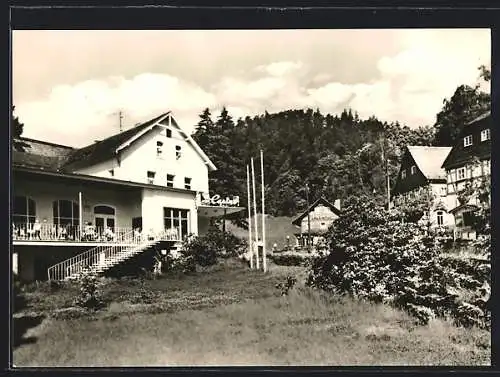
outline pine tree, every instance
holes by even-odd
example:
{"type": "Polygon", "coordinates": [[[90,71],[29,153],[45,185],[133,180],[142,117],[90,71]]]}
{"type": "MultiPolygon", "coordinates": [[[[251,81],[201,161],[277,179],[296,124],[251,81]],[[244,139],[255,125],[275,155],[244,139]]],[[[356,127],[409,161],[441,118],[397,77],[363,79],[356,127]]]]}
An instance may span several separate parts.
{"type": "Polygon", "coordinates": [[[12,106],[11,119],[11,133],[12,145],[15,150],[24,152],[29,145],[21,140],[22,135],[24,128],[24,124],[20,122],[18,117],[14,115],[15,106],[12,106]]]}

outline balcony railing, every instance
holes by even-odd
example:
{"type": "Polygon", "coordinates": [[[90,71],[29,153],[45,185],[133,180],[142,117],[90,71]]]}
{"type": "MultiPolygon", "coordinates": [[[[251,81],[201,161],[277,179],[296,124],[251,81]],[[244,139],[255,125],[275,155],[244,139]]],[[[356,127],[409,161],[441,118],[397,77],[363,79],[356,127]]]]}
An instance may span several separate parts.
{"type": "MultiPolygon", "coordinates": [[[[157,237],[159,232],[153,233],[146,231],[141,231],[137,229],[119,227],[109,228],[104,228],[92,226],[64,225],[41,223],[24,223],[20,224],[12,224],[13,241],[20,241],[77,242],[102,243],[127,243],[131,241],[131,237],[134,242],[145,241],[152,237],[157,237]]],[[[180,228],[172,228],[162,231],[162,239],[174,241],[180,240],[180,228]]]]}

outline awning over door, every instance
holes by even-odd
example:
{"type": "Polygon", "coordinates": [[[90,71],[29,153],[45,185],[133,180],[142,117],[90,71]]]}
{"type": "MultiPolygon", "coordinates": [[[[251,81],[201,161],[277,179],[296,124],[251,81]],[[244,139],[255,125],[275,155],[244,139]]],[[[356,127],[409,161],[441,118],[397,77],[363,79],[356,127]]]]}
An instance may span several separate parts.
{"type": "Polygon", "coordinates": [[[213,218],[214,217],[220,217],[231,214],[239,212],[245,210],[245,207],[235,207],[213,206],[205,206],[202,205],[198,206],[198,215],[201,217],[213,218]]]}

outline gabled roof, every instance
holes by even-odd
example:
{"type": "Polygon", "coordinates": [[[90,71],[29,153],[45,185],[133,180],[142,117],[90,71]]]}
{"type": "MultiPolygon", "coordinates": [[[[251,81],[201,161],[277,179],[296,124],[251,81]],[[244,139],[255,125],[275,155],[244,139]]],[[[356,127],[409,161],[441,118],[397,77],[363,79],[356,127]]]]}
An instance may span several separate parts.
{"type": "Polygon", "coordinates": [[[68,171],[73,171],[85,167],[91,166],[108,160],[114,157],[121,151],[129,147],[134,142],[158,125],[169,116],[171,120],[171,125],[175,127],[184,134],[185,138],[195,149],[212,171],[217,169],[215,166],[192,138],[182,130],[171,116],[170,111],[159,116],[144,123],[95,143],[83,148],[76,150],[70,154],[64,169],[68,171]]]}
{"type": "Polygon", "coordinates": [[[487,111],[481,115],[477,117],[471,121],[467,123],[466,124],[466,125],[470,125],[480,121],[487,118],[487,117],[491,116],[491,110],[489,110],[487,111]]]}
{"type": "Polygon", "coordinates": [[[441,147],[419,146],[407,146],[408,151],[414,160],[417,166],[424,176],[429,180],[437,180],[446,179],[446,171],[441,167],[452,148],[450,147],[441,147]]]}
{"type": "Polygon", "coordinates": [[[337,216],[341,216],[341,211],[323,197],[321,197],[318,199],[307,208],[302,214],[295,218],[292,222],[292,224],[299,226],[303,218],[317,206],[320,204],[322,204],[326,206],[332,210],[337,216]]]}
{"type": "Polygon", "coordinates": [[[69,156],[65,169],[69,171],[93,165],[110,159],[115,156],[116,149],[124,142],[143,130],[152,125],[167,115],[169,113],[166,113],[144,123],[122,132],[109,137],[103,140],[94,143],[83,148],[77,149],[69,156]]]}
{"type": "Polygon", "coordinates": [[[31,168],[39,170],[58,172],[64,165],[66,161],[66,156],[60,156],[59,157],[53,156],[46,156],[38,154],[29,153],[12,150],[12,162],[14,167],[20,167],[31,168]]]}
{"type": "Polygon", "coordinates": [[[449,213],[455,214],[456,213],[460,211],[475,211],[479,209],[479,207],[475,205],[471,204],[462,204],[450,210],[449,213]]]}
{"type": "Polygon", "coordinates": [[[483,142],[478,140],[481,129],[492,128],[491,110],[488,110],[465,125],[461,131],[454,147],[445,160],[442,165],[443,168],[448,169],[468,163],[474,157],[481,159],[491,158],[491,139],[483,142]],[[465,148],[463,146],[463,137],[469,135],[473,135],[473,145],[465,148]]]}

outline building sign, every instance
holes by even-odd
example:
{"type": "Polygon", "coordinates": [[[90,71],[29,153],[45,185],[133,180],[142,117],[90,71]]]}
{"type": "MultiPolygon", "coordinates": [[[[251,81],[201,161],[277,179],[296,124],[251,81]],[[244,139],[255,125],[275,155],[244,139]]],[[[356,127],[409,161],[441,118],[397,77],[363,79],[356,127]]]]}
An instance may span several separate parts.
{"type": "Polygon", "coordinates": [[[239,206],[239,196],[225,197],[227,198],[223,199],[218,195],[217,194],[210,197],[207,195],[203,195],[202,193],[201,205],[214,206],[239,206]]]}

